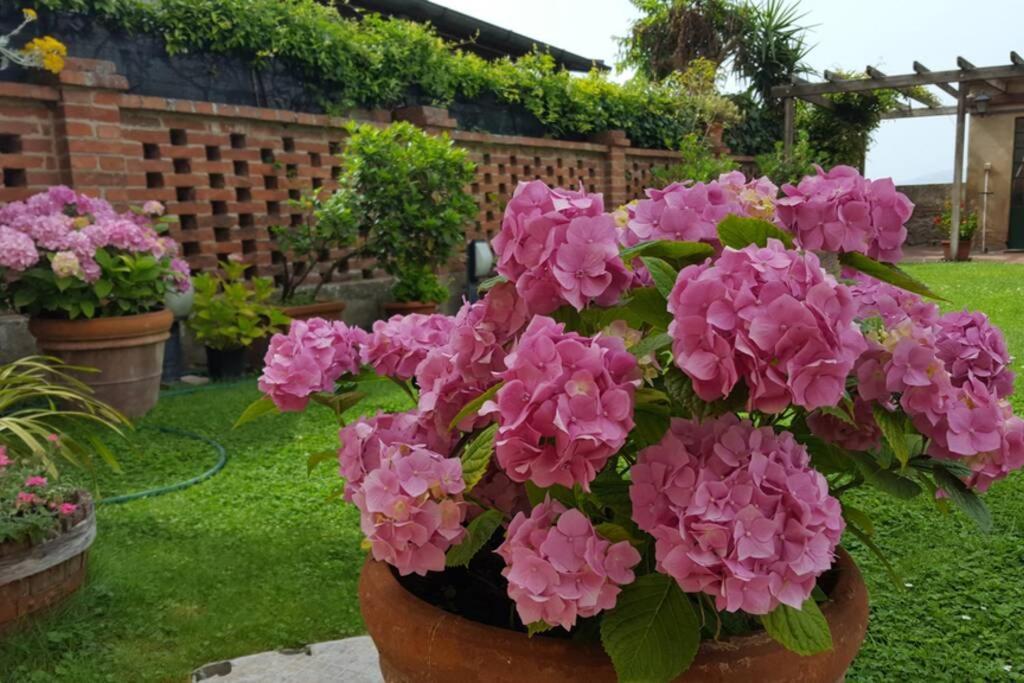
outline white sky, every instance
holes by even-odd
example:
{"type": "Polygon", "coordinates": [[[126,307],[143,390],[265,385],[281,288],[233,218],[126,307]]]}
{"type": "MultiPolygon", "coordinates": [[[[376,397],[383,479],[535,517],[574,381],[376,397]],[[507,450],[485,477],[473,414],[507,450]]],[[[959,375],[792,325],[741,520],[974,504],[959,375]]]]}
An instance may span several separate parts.
{"type": "MultiPolygon", "coordinates": [[[[800,7],[808,14],[803,23],[813,26],[809,40],[815,46],[807,61],[818,71],[829,68],[863,69],[868,63],[890,74],[910,73],[915,59],[934,70],[954,69],[958,54],[979,66],[1009,64],[1009,50],[1024,53],[1024,0],[803,0],[800,7]]],[[[614,36],[624,34],[637,12],[628,0],[433,0],[441,4],[573,52],[613,64],[618,50],[614,36]]],[[[872,177],[893,176],[898,183],[946,181],[952,176],[954,117],[884,121],[868,154],[867,174],[872,177]]],[[[947,104],[953,100],[937,90],[947,104]]]]}

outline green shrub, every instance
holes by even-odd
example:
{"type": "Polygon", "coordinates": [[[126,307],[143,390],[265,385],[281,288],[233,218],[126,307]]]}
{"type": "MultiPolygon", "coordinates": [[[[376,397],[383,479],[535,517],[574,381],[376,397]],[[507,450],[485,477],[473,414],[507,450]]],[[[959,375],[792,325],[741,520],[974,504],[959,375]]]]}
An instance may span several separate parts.
{"type": "Polygon", "coordinates": [[[739,165],[732,158],[715,154],[708,140],[692,133],[684,138],[679,148],[683,160],[670,166],[656,168],[651,171],[655,187],[663,187],[673,182],[693,181],[698,182],[707,182],[718,178],[721,174],[736,170],[739,165]]]}
{"type": "Polygon", "coordinates": [[[780,186],[786,183],[797,183],[805,176],[815,174],[814,164],[820,164],[822,155],[810,146],[808,133],[802,130],[796,132],[796,138],[788,160],[784,152],[784,144],[776,141],[773,152],[757,155],[756,164],[761,174],[768,177],[775,183],[780,186]]]}
{"type": "Polygon", "coordinates": [[[268,303],[273,293],[274,287],[271,278],[253,278],[248,284],[244,279],[244,272],[249,265],[231,261],[223,261],[221,265],[222,273],[202,273],[193,278],[195,293],[193,312],[187,324],[199,342],[210,348],[224,350],[243,348],[257,340],[284,329],[290,321],[280,310],[268,303]]]}

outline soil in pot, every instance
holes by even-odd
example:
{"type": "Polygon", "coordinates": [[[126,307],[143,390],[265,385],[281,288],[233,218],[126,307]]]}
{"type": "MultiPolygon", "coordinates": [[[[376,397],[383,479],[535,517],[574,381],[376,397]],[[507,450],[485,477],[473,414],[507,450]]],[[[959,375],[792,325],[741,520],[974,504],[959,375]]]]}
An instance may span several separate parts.
{"type": "Polygon", "coordinates": [[[32,318],[28,326],[43,353],[55,356],[71,365],[96,368],[99,372],[78,374],[79,378],[93,389],[97,398],[132,418],[144,416],[156,403],[159,393],[165,344],[169,336],[174,316],[167,310],[136,315],[75,320],[32,318]]]}
{"type": "Polygon", "coordinates": [[[247,370],[246,349],[240,348],[223,350],[206,347],[208,377],[215,381],[234,379],[244,376],[247,370]]]}
{"type": "Polygon", "coordinates": [[[426,314],[432,314],[438,312],[438,304],[430,302],[388,302],[383,305],[386,316],[390,317],[394,315],[406,315],[415,313],[426,314]]]}
{"type": "MultiPolygon", "coordinates": [[[[366,626],[378,649],[382,674],[388,683],[439,683],[446,682],[529,683],[610,683],[616,680],[614,670],[597,639],[598,618],[581,621],[571,637],[559,628],[531,638],[522,630],[507,628],[515,619],[513,606],[502,590],[503,580],[494,574],[490,554],[484,549],[467,569],[419,577],[398,577],[390,566],[368,559],[360,579],[360,603],[366,626]]],[[[778,683],[834,683],[840,681],[859,649],[866,632],[868,613],[867,592],[858,570],[845,551],[840,551],[836,570],[823,576],[819,584],[831,598],[821,606],[833,634],[834,650],[805,658],[783,648],[762,630],[751,630],[753,622],[723,625],[723,634],[730,628],[748,633],[704,641],[690,669],[676,679],[676,683],[694,683],[698,681],[778,683]]]]}

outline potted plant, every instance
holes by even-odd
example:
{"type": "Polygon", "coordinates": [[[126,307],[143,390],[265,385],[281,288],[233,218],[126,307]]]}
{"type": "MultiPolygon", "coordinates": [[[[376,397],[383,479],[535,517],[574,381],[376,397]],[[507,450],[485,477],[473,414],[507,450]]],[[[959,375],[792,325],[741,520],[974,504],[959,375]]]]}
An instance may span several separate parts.
{"type": "Polygon", "coordinates": [[[88,434],[85,428],[91,425],[120,434],[121,428],[129,424],[124,416],[93,398],[91,390],[55,358],[27,357],[0,367],[0,634],[23,622],[28,616],[53,605],[76,590],[84,580],[88,550],[97,531],[91,500],[87,492],[61,484],[58,478],[58,457],[75,464],[90,464],[95,452],[113,461],[110,453],[97,439],[82,443],[64,430],[73,423],[78,423],[76,434],[88,434]],[[69,407],[60,410],[53,406],[59,403],[69,407]]]}
{"type": "MultiPolygon", "coordinates": [[[[856,565],[840,544],[844,537],[885,558],[873,537],[872,510],[849,494],[861,486],[900,498],[929,497],[942,512],[957,507],[984,529],[992,523],[979,494],[1024,464],[1024,422],[1011,412],[1012,370],[1003,337],[980,312],[945,314],[920,297],[936,295],[895,266],[911,205],[888,181],[869,181],[845,166],[782,188],[730,174],[703,187],[675,185],[627,207],[625,225],[619,228],[600,196],[549,188],[541,181],[522,184],[509,202],[495,247],[500,277],[487,282],[482,300],[464,304],[455,317],[431,316],[417,325],[381,325],[368,337],[337,324],[310,324],[273,338],[260,388],[267,395],[245,411],[239,423],[273,412],[302,410],[311,399],[342,413],[360,399],[359,384],[375,374],[389,376],[415,399],[415,409],[342,422],[338,455],[344,499],[358,507],[369,553],[359,585],[362,615],[378,650],[383,680],[678,681],[795,681],[830,683],[843,678],[867,631],[868,595],[856,565]],[[829,253],[849,270],[841,282],[823,268],[816,252],[829,253]],[[622,230],[644,238],[624,248],[622,230]],[[691,239],[679,234],[682,210],[691,239]],[[844,211],[851,201],[867,210],[844,211]]],[[[310,468],[331,455],[310,455],[310,468]]]]}
{"type": "Polygon", "coordinates": [[[447,136],[431,136],[408,122],[397,122],[383,129],[369,124],[351,124],[343,156],[338,191],[331,201],[338,220],[352,225],[364,241],[359,255],[375,258],[377,266],[396,279],[392,292],[396,302],[384,305],[388,314],[436,310],[436,304],[444,299],[436,271],[447,264],[465,239],[464,227],[477,213],[476,203],[466,189],[473,179],[474,169],[465,150],[455,147],[447,136]],[[430,296],[434,302],[417,299],[421,296],[430,296]]]}
{"type": "MultiPolygon", "coordinates": [[[[977,231],[979,222],[977,212],[969,210],[961,203],[960,215],[959,238],[955,261],[969,261],[974,235],[977,231]]],[[[952,213],[951,202],[947,200],[941,214],[935,218],[935,224],[944,235],[949,235],[952,224],[952,213]]],[[[943,252],[943,258],[948,261],[953,260],[950,239],[942,240],[943,252]]]]}
{"type": "Polygon", "coordinates": [[[298,200],[289,200],[291,205],[302,212],[302,222],[298,225],[270,227],[270,231],[279,249],[285,257],[281,264],[281,286],[280,303],[286,315],[293,320],[317,317],[340,321],[346,303],[338,300],[321,300],[320,296],[323,286],[331,282],[335,274],[358,252],[353,247],[357,237],[357,228],[353,221],[345,220],[340,204],[332,196],[325,201],[321,199],[322,189],[304,193],[298,200]],[[307,286],[310,276],[317,276],[311,287],[307,286]]]}
{"type": "Polygon", "coordinates": [[[95,391],[97,398],[134,418],[144,414],[157,402],[164,345],[173,317],[163,306],[165,293],[176,288],[188,288],[189,266],[177,257],[178,246],[172,239],[159,235],[168,226],[160,202],[147,202],[142,211],[116,212],[109,203],[57,185],[24,201],[10,203],[0,209],[0,299],[14,310],[30,316],[29,327],[42,351],[61,358],[71,365],[96,368],[99,372],[81,376],[95,391]]]}
{"type": "Polygon", "coordinates": [[[270,302],[274,288],[271,278],[257,277],[247,281],[244,276],[249,264],[229,259],[220,263],[220,272],[197,274],[192,281],[195,292],[192,312],[187,324],[198,342],[205,346],[209,376],[215,380],[241,377],[246,371],[246,349],[254,342],[262,339],[287,326],[289,318],[270,302]]]}

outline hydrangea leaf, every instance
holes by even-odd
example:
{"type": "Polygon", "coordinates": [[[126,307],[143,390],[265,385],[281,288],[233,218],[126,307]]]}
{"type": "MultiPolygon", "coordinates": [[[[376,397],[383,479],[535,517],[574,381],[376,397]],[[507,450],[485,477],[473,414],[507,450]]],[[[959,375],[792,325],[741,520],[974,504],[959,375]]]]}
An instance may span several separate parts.
{"type": "Polygon", "coordinates": [[[641,260],[650,273],[653,281],[658,292],[667,299],[671,293],[677,279],[678,273],[670,264],[661,258],[644,256],[641,260]]]}
{"type": "Polygon", "coordinates": [[[528,637],[532,637],[537,634],[551,630],[553,627],[545,622],[541,621],[537,621],[527,625],[527,629],[528,637]]]}
{"type": "Polygon", "coordinates": [[[667,333],[660,333],[646,337],[629,349],[636,357],[642,357],[654,352],[659,351],[670,346],[673,340],[671,336],[667,333]]]}
{"type": "Polygon", "coordinates": [[[471,491],[484,475],[494,453],[495,444],[494,443],[498,425],[493,423],[475,437],[464,449],[461,458],[463,477],[467,491],[471,491]]]}
{"type": "Polygon", "coordinates": [[[622,477],[613,467],[608,467],[599,474],[590,485],[591,491],[600,506],[611,509],[617,518],[630,520],[632,513],[632,505],[629,493],[629,482],[622,477]]]}
{"type": "Polygon", "coordinates": [[[713,255],[714,251],[709,244],[698,242],[663,240],[655,240],[641,243],[623,250],[620,255],[622,259],[628,266],[633,259],[644,256],[656,257],[680,264],[689,263],[697,263],[713,255]]]}
{"type": "Polygon", "coordinates": [[[700,623],[689,600],[673,579],[662,574],[652,573],[638,578],[635,582],[624,587],[618,598],[615,608],[603,615],[601,626],[601,637],[604,648],[611,658],[620,683],[658,683],[671,681],[688,667],[697,653],[700,641],[700,623]]]}
{"type": "Polygon", "coordinates": [[[281,412],[270,398],[266,396],[262,396],[247,407],[233,425],[233,428],[237,428],[264,415],[272,413],[277,414],[281,412]]]}
{"type": "Polygon", "coordinates": [[[451,421],[448,427],[449,431],[454,430],[459,423],[467,417],[478,412],[485,402],[494,397],[503,384],[499,382],[477,396],[466,404],[456,415],[451,421]]]}
{"type": "Polygon", "coordinates": [[[858,527],[868,536],[874,535],[874,526],[872,521],[866,513],[858,508],[844,504],[842,505],[842,513],[844,518],[848,523],[852,523],[858,527]]]}
{"type": "Polygon", "coordinates": [[[850,451],[849,456],[854,459],[862,475],[866,481],[882,491],[900,499],[909,499],[921,494],[921,487],[913,480],[886,469],[881,468],[868,454],[862,452],[850,451]]]}
{"type": "Polygon", "coordinates": [[[797,610],[782,603],[772,612],[761,617],[761,621],[769,635],[786,648],[800,655],[811,655],[831,650],[833,646],[832,636],[824,616],[812,598],[808,598],[803,604],[801,609],[797,610]]]}
{"type": "Polygon", "coordinates": [[[902,466],[906,466],[911,456],[906,437],[908,426],[903,416],[889,411],[882,407],[876,405],[873,410],[875,421],[878,425],[885,439],[902,466]]]}
{"type": "Polygon", "coordinates": [[[507,278],[501,275],[495,275],[481,282],[477,288],[479,293],[483,293],[500,284],[508,282],[507,278]]]}
{"type": "Polygon", "coordinates": [[[839,261],[844,265],[879,280],[919,295],[942,301],[948,301],[931,291],[929,287],[922,282],[914,278],[894,265],[879,262],[864,255],[856,252],[847,252],[840,255],[839,261]]]}
{"type": "Polygon", "coordinates": [[[467,566],[472,559],[489,540],[500,525],[503,518],[502,513],[495,509],[488,509],[469,523],[467,527],[467,534],[463,541],[449,549],[446,555],[446,567],[467,566]]]}
{"type": "Polygon", "coordinates": [[[626,305],[639,319],[657,329],[667,329],[673,318],[667,309],[666,297],[653,287],[646,287],[632,290],[629,295],[629,300],[626,305]]]}
{"type": "Polygon", "coordinates": [[[752,244],[762,247],[766,246],[769,238],[780,240],[787,248],[794,248],[793,235],[782,230],[773,224],[763,220],[730,215],[720,222],[717,229],[719,239],[724,246],[731,247],[735,249],[742,249],[752,244]]]}
{"type": "Polygon", "coordinates": [[[984,502],[963,483],[963,481],[943,467],[935,466],[933,470],[936,483],[965,514],[972,519],[983,532],[987,533],[992,530],[993,523],[990,512],[984,502]]]}

